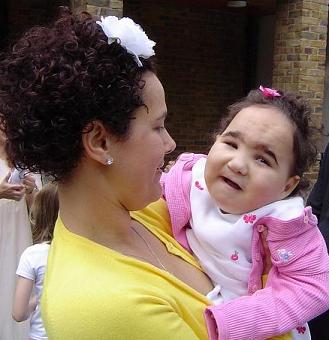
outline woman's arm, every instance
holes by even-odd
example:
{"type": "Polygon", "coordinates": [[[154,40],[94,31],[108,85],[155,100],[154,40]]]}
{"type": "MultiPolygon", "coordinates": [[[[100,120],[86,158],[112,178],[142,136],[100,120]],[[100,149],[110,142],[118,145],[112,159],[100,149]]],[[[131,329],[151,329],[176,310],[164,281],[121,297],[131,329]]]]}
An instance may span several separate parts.
{"type": "Polygon", "coordinates": [[[24,321],[29,318],[30,314],[35,310],[36,306],[36,296],[31,297],[34,281],[21,276],[17,276],[16,284],[16,288],[14,298],[12,314],[13,319],[18,322],[24,321]]]}

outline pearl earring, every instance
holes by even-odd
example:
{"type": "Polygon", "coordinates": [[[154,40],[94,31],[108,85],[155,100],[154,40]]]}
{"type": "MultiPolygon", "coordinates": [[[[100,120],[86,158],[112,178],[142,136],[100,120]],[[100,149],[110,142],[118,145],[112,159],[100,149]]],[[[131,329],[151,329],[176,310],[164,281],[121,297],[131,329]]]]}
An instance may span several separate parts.
{"type": "Polygon", "coordinates": [[[106,164],[109,165],[111,165],[113,163],[113,159],[110,155],[106,160],[106,164]]]}

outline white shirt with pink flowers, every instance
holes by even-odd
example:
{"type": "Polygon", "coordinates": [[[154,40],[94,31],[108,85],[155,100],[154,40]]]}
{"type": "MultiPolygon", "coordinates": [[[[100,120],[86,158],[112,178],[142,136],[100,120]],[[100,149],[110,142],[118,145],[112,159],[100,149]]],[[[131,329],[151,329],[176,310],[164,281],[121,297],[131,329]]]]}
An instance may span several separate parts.
{"type": "MultiPolygon", "coordinates": [[[[259,219],[265,216],[270,216],[284,220],[288,220],[299,217],[304,208],[303,199],[299,197],[288,198],[280,201],[275,202],[243,215],[235,215],[223,213],[210,196],[205,183],[204,175],[204,171],[206,159],[202,158],[197,161],[192,170],[192,179],[190,195],[191,213],[191,217],[190,222],[191,228],[187,230],[187,238],[190,246],[203,268],[215,285],[215,289],[207,296],[216,303],[225,302],[244,295],[248,295],[248,281],[252,266],[251,253],[252,225],[259,219]]],[[[289,258],[289,252],[282,249],[280,256],[284,259],[285,257],[289,258]]]]}

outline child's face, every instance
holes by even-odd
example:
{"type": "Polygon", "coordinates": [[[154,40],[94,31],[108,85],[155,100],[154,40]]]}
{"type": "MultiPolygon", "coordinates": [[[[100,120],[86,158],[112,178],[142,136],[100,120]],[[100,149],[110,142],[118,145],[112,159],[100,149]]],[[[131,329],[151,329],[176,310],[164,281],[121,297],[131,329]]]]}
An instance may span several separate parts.
{"type": "Polygon", "coordinates": [[[218,136],[208,155],[205,170],[205,179],[209,193],[223,211],[233,214],[242,214],[256,209],[268,204],[286,197],[291,193],[298,183],[299,177],[290,175],[294,165],[293,146],[294,127],[286,116],[274,107],[262,105],[255,105],[241,110],[235,117],[223,133],[218,136]]]}

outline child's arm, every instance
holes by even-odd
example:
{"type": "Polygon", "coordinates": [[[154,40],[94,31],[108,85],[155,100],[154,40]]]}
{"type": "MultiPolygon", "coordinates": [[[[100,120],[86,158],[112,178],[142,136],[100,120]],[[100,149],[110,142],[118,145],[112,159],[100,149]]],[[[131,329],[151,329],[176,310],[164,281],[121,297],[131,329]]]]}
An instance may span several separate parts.
{"type": "Polygon", "coordinates": [[[26,320],[35,309],[36,307],[36,300],[32,293],[35,280],[35,273],[33,268],[32,259],[35,246],[31,246],[26,248],[22,254],[16,271],[17,277],[16,284],[16,288],[14,297],[12,315],[13,319],[19,322],[26,320]]]}
{"type": "Polygon", "coordinates": [[[185,228],[188,223],[191,216],[190,203],[190,192],[192,176],[192,169],[194,164],[201,158],[206,156],[201,154],[186,153],[180,155],[174,165],[170,169],[168,173],[163,173],[160,182],[162,186],[163,195],[167,203],[171,220],[173,235],[175,238],[185,249],[190,250],[186,236],[185,228]]]}
{"type": "Polygon", "coordinates": [[[36,296],[31,297],[33,286],[34,281],[21,276],[17,276],[16,284],[16,288],[14,298],[12,314],[13,319],[18,322],[25,321],[36,308],[36,296]]]}
{"type": "MultiPolygon", "coordinates": [[[[220,340],[231,339],[261,339],[268,338],[276,334],[281,334],[303,324],[329,308],[329,259],[325,243],[316,225],[316,219],[311,213],[310,208],[306,208],[305,213],[298,219],[298,223],[291,224],[291,222],[264,220],[259,222],[268,225],[268,243],[272,258],[273,267],[270,271],[266,287],[257,291],[261,286],[262,259],[253,256],[253,261],[260,264],[255,266],[258,272],[252,272],[251,278],[257,276],[259,280],[251,280],[250,292],[255,291],[254,295],[242,297],[218,306],[211,306],[206,310],[207,320],[212,339],[218,339],[215,330],[217,324],[220,331],[220,340]]],[[[261,247],[258,233],[255,233],[254,246],[261,247]]],[[[253,255],[258,253],[253,247],[253,255]]]]}

